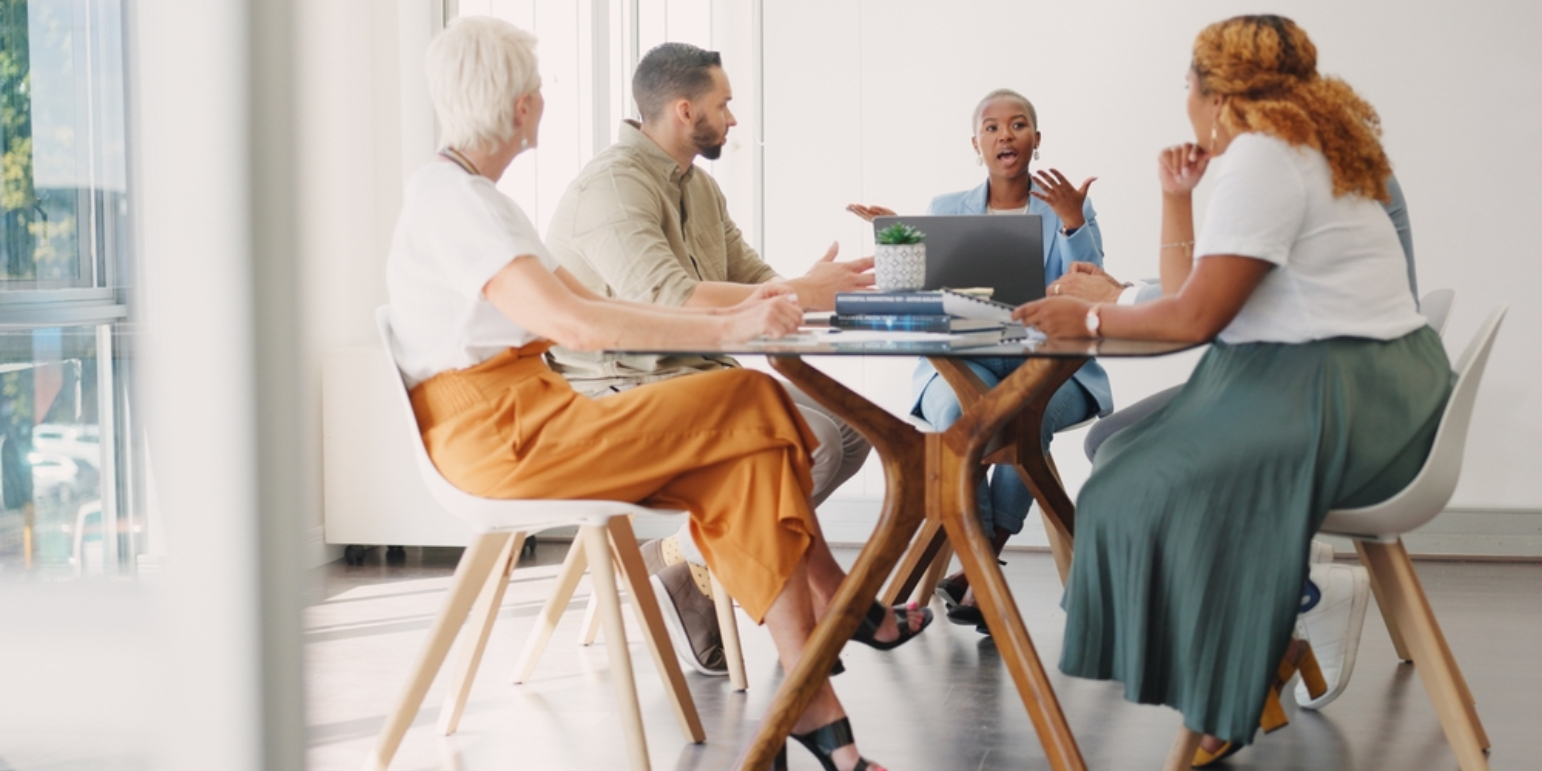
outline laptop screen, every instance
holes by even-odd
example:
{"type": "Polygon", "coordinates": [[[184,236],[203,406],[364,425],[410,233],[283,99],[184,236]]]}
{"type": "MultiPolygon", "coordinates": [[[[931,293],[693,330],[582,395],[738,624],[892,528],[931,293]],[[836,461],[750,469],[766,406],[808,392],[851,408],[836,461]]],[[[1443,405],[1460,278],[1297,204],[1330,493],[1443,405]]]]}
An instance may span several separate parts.
{"type": "Polygon", "coordinates": [[[899,221],[925,232],[926,258],[925,290],[987,287],[993,290],[992,299],[1016,306],[1045,296],[1043,226],[1040,215],[923,215],[919,216],[887,216],[874,218],[874,233],[899,221]]]}

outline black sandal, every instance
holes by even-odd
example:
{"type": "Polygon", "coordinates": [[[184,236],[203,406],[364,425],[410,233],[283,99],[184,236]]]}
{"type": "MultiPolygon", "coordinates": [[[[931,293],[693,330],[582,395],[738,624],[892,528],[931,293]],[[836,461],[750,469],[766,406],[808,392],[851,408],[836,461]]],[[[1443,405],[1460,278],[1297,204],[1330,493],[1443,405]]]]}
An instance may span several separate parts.
{"type": "Polygon", "coordinates": [[[934,595],[943,602],[946,611],[951,612],[962,602],[967,590],[967,585],[963,580],[955,581],[944,579],[934,587],[934,595]]]}
{"type": "MultiPolygon", "coordinates": [[[[792,738],[796,740],[811,752],[820,762],[825,771],[839,771],[831,755],[838,749],[855,743],[848,718],[844,717],[823,727],[804,734],[793,734],[792,738]]],[[[860,758],[852,771],[866,771],[874,766],[864,758],[860,758]]],[[[785,744],[776,761],[782,764],[778,769],[786,769],[785,744]]]]}
{"type": "Polygon", "coordinates": [[[958,604],[946,612],[946,618],[953,624],[968,626],[980,626],[985,624],[983,613],[977,605],[968,605],[958,604]]]}
{"type": "Polygon", "coordinates": [[[881,641],[875,638],[884,618],[886,608],[876,600],[872,605],[851,639],[882,651],[891,650],[903,644],[923,631],[933,620],[932,611],[928,608],[919,608],[913,604],[894,606],[898,636],[892,641],[881,641]],[[911,613],[920,613],[922,621],[918,629],[912,630],[910,624],[911,613]]]}

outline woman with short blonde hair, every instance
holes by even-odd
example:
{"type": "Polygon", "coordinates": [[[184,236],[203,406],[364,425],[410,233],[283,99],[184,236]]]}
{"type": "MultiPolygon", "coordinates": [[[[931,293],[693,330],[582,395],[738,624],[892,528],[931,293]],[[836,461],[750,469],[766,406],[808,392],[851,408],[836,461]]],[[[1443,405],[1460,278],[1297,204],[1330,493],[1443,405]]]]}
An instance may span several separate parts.
{"type": "MultiPolygon", "coordinates": [[[[810,452],[817,442],[781,385],[762,373],[740,369],[720,370],[641,387],[598,401],[580,396],[543,359],[552,342],[580,350],[708,347],[793,332],[803,317],[784,285],[766,285],[738,306],[715,309],[668,308],[600,298],[558,265],[521,209],[494,186],[516,156],[537,145],[543,108],[532,36],[496,18],[472,17],[457,20],[430,45],[427,56],[430,90],[446,143],[438,158],[409,177],[388,261],[387,280],[396,350],[427,452],[446,479],[468,493],[487,498],[612,499],[688,510],[694,538],[714,573],[754,620],[768,625],[785,669],[795,666],[816,620],[815,601],[828,602],[842,576],[815,522],[811,502],[810,452]]],[[[855,747],[843,710],[828,683],[822,684],[793,731],[828,767],[848,771],[866,766],[855,747]]],[[[864,624],[855,639],[890,648],[913,635],[889,612],[864,624]]]]}

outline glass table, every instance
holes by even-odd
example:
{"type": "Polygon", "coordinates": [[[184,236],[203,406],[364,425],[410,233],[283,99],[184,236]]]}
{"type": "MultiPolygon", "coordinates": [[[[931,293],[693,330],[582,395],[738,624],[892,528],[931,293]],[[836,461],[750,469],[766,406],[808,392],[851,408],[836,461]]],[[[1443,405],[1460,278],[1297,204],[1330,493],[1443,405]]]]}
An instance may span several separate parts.
{"type": "Polygon", "coordinates": [[[1085,764],[976,512],[976,484],[982,463],[1013,464],[1040,505],[1063,579],[1069,566],[1074,534],[1074,506],[1040,443],[1040,427],[1050,396],[1085,363],[1093,357],[1154,357],[1189,349],[1193,344],[1125,340],[1043,339],[961,349],[904,336],[883,340],[870,335],[818,334],[714,348],[683,350],[629,350],[625,353],[765,355],[774,369],[870,440],[884,468],[885,494],[878,522],[823,618],[816,627],[797,666],[787,674],[757,732],[735,767],[747,771],[767,768],[892,572],[896,576],[884,596],[889,602],[912,591],[945,540],[953,546],[1051,765],[1056,771],[1085,770],[1085,764]],[[886,411],[808,363],[806,356],[925,356],[952,387],[963,409],[962,417],[944,432],[926,432],[886,411]],[[964,363],[971,357],[1024,357],[1023,365],[990,389],[964,363]]]}

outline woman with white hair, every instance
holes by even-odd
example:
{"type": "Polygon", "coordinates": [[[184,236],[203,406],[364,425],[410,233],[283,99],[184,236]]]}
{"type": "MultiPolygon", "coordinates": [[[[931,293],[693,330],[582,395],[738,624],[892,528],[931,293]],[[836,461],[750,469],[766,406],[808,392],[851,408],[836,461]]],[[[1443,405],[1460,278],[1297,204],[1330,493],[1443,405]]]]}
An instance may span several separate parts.
{"type": "MultiPolygon", "coordinates": [[[[411,387],[411,400],[428,453],[445,478],[468,493],[491,498],[582,498],[633,501],[688,510],[695,539],[712,570],[754,620],[768,625],[785,668],[791,669],[842,575],[813,520],[809,455],[816,441],[786,393],[773,379],[752,370],[723,370],[647,385],[598,401],[578,395],[542,358],[552,342],[580,350],[708,346],[792,332],[802,313],[784,289],[768,285],[739,305],[715,310],[666,308],[601,298],[558,266],[519,207],[494,187],[517,154],[536,146],[543,106],[532,36],[505,22],[485,17],[457,20],[430,45],[427,57],[429,87],[446,144],[438,159],[409,178],[388,261],[387,277],[397,358],[411,387]]],[[[841,705],[825,683],[793,730],[829,770],[872,768],[857,752],[841,705]]],[[[907,637],[890,612],[864,632],[879,643],[907,637]]]]}

